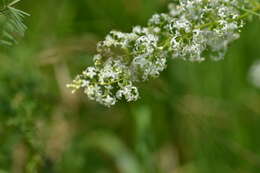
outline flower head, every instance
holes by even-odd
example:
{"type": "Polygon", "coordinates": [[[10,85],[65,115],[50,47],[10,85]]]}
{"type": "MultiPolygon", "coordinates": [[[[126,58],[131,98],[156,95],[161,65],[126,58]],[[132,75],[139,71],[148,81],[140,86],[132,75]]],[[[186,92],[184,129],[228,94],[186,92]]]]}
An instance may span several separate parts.
{"type": "Polygon", "coordinates": [[[119,100],[124,98],[127,102],[136,101],[139,97],[138,89],[135,85],[139,82],[158,77],[167,65],[167,58],[181,59],[196,62],[200,62],[208,58],[216,60],[223,59],[229,43],[239,38],[239,31],[243,26],[243,22],[240,18],[240,7],[246,2],[238,0],[179,0],[178,4],[169,4],[169,13],[156,14],[152,16],[148,23],[147,27],[135,26],[130,34],[117,31],[112,31],[106,36],[104,41],[98,42],[97,49],[98,54],[94,56],[94,66],[88,68],[72,82],[69,86],[74,91],[82,87],[89,98],[109,107],[113,105],[119,100]]]}

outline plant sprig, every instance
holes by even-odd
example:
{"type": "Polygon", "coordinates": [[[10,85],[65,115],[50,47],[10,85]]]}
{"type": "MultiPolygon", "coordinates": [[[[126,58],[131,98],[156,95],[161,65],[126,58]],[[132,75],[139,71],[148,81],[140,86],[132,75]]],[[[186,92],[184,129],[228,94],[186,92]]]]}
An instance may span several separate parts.
{"type": "Polygon", "coordinates": [[[0,11],[0,25],[2,29],[0,35],[0,44],[10,46],[16,43],[17,43],[17,38],[24,36],[25,31],[27,30],[27,26],[24,23],[24,19],[26,16],[30,16],[29,14],[25,12],[14,7],[17,3],[21,1],[22,0],[15,0],[7,4],[3,4],[3,6],[1,10],[0,11]]]}
{"type": "Polygon", "coordinates": [[[72,83],[67,86],[74,92],[82,87],[89,98],[109,107],[113,105],[120,100],[124,99],[129,102],[135,101],[139,98],[139,94],[137,84],[159,76],[162,71],[167,67],[168,58],[181,59],[193,62],[202,62],[209,58],[215,60],[219,60],[223,59],[230,43],[239,38],[241,30],[245,24],[244,19],[253,15],[260,16],[258,13],[260,5],[257,1],[252,0],[249,2],[242,0],[180,0],[169,5],[169,13],[154,14],[146,27],[137,26],[129,33],[125,33],[117,31],[111,31],[104,40],[98,43],[97,48],[97,53],[94,57],[94,66],[87,68],[82,74],[78,75],[72,83]],[[117,52],[126,52],[124,55],[117,52]]]}

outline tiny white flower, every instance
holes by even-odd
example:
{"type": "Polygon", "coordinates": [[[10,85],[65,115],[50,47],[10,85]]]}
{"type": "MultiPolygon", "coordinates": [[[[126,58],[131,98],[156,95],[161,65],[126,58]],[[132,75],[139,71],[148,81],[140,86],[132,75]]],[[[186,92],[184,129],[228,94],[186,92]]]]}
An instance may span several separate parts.
{"type": "Polygon", "coordinates": [[[116,99],[115,98],[110,96],[111,95],[107,95],[102,101],[104,105],[109,107],[115,105],[116,101],[116,99]]]}

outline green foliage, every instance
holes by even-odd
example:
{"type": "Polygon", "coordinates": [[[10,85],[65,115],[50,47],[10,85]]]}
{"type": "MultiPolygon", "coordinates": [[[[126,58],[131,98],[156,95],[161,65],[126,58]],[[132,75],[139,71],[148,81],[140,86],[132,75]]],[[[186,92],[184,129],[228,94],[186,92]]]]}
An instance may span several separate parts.
{"type": "Polygon", "coordinates": [[[9,46],[17,42],[17,38],[23,36],[27,28],[23,21],[26,16],[29,16],[29,14],[22,11],[12,6],[16,5],[20,0],[15,0],[11,2],[6,4],[5,0],[4,2],[1,7],[2,7],[0,11],[0,21],[1,31],[0,40],[0,44],[9,46]]]}

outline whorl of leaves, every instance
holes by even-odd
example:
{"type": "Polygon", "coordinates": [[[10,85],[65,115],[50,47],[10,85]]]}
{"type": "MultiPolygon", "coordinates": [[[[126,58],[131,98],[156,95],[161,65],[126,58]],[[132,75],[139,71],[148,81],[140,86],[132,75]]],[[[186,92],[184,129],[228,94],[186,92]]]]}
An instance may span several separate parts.
{"type": "Polygon", "coordinates": [[[0,44],[10,46],[16,43],[18,38],[24,36],[24,34],[27,28],[25,24],[23,22],[25,17],[28,16],[29,16],[29,14],[14,7],[17,3],[21,1],[22,0],[16,0],[9,2],[3,1],[1,5],[0,16],[0,28],[1,26],[0,35],[0,44]]]}

